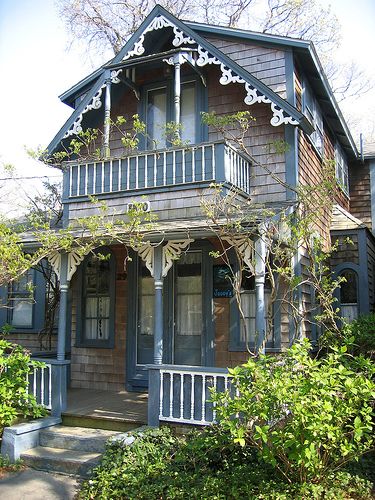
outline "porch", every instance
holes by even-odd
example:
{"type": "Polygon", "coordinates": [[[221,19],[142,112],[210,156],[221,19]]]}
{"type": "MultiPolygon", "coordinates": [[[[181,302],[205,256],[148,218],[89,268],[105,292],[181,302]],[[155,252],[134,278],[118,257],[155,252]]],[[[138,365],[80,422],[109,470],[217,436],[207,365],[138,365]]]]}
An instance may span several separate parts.
{"type": "Polygon", "coordinates": [[[52,416],[60,416],[71,425],[80,425],[85,419],[90,422],[88,427],[95,427],[96,420],[99,428],[113,429],[120,428],[126,430],[146,424],[157,427],[161,421],[181,424],[208,425],[216,420],[216,410],[211,398],[211,391],[234,390],[231,381],[231,377],[227,369],[220,368],[176,365],[148,365],[149,383],[148,392],[113,391],[73,388],[66,389],[66,369],[68,362],[62,363],[56,360],[49,359],[34,368],[29,377],[29,392],[34,395],[37,401],[51,412],[52,416]],[[128,425],[128,429],[123,428],[128,425]]]}

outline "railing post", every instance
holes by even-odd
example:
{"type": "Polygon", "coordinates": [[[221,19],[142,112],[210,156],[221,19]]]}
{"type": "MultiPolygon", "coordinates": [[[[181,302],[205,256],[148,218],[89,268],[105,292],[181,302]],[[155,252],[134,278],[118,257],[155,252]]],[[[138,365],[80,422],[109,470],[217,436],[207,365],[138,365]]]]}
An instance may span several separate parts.
{"type": "Polygon", "coordinates": [[[225,174],[225,161],[226,153],[225,144],[223,143],[222,143],[215,144],[214,154],[215,156],[215,165],[216,175],[215,182],[220,183],[224,182],[226,181],[225,174]]]}
{"type": "Polygon", "coordinates": [[[51,416],[59,417],[66,408],[67,404],[67,367],[70,362],[66,361],[50,360],[51,366],[51,416]]]}
{"type": "Polygon", "coordinates": [[[154,279],[155,295],[154,328],[154,363],[160,365],[163,361],[163,284],[162,269],[163,247],[161,245],[154,247],[154,279]]]}
{"type": "Polygon", "coordinates": [[[154,427],[159,427],[160,398],[160,385],[161,381],[160,370],[160,366],[154,365],[149,365],[148,368],[149,378],[148,401],[148,425],[154,427]]]}
{"type": "Polygon", "coordinates": [[[261,234],[255,243],[255,294],[256,300],[255,323],[255,328],[257,337],[256,344],[256,348],[257,352],[265,352],[266,329],[265,306],[265,295],[264,291],[265,279],[266,244],[264,240],[264,236],[261,234]]]}

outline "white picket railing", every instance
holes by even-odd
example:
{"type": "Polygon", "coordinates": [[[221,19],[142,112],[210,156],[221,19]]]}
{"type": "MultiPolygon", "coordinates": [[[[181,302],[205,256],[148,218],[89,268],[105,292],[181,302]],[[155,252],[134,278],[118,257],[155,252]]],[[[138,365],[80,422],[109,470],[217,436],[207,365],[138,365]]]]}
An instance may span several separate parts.
{"type": "Polygon", "coordinates": [[[214,403],[211,400],[211,387],[220,392],[226,390],[231,389],[231,377],[225,369],[215,368],[206,368],[164,365],[160,370],[160,399],[159,420],[178,423],[183,423],[199,425],[208,425],[216,421],[216,412],[214,403]]]}
{"type": "Polygon", "coordinates": [[[225,142],[212,142],[184,148],[175,148],[158,151],[149,151],[142,152],[122,158],[112,158],[107,160],[68,164],[69,178],[69,185],[68,194],[70,198],[75,197],[144,189],[172,186],[182,184],[201,182],[228,182],[248,193],[250,189],[250,160],[225,142]]]}
{"type": "Polygon", "coordinates": [[[52,408],[52,369],[51,364],[45,362],[43,367],[33,367],[32,371],[28,375],[28,383],[29,393],[33,395],[38,403],[45,407],[46,409],[51,410],[52,408]]]}

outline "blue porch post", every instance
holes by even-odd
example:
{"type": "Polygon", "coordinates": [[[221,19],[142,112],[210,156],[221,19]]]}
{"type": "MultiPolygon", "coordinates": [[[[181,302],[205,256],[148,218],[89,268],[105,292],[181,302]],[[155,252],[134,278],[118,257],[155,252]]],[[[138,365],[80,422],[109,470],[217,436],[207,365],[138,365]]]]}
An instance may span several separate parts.
{"type": "Polygon", "coordinates": [[[255,292],[256,304],[255,319],[256,341],[256,352],[265,353],[266,330],[265,307],[265,296],[264,292],[265,278],[265,268],[266,248],[266,244],[262,235],[255,241],[255,292]]]}
{"type": "Polygon", "coordinates": [[[160,367],[163,361],[163,278],[162,274],[163,252],[163,248],[161,244],[154,248],[154,264],[153,271],[155,294],[154,317],[154,365],[148,366],[149,374],[149,388],[148,411],[148,425],[156,427],[159,425],[160,388],[160,367]]]}
{"type": "Polygon", "coordinates": [[[52,403],[52,408],[51,412],[53,416],[60,416],[62,411],[66,410],[67,398],[67,366],[70,362],[65,360],[66,344],[67,318],[69,282],[68,279],[68,253],[61,253],[60,276],[60,304],[58,328],[57,351],[57,363],[52,365],[52,392],[53,396],[52,403]]]}
{"type": "Polygon", "coordinates": [[[162,245],[154,247],[154,276],[155,298],[154,327],[154,364],[158,365],[162,364],[163,354],[163,286],[162,267],[163,249],[162,245]]]}

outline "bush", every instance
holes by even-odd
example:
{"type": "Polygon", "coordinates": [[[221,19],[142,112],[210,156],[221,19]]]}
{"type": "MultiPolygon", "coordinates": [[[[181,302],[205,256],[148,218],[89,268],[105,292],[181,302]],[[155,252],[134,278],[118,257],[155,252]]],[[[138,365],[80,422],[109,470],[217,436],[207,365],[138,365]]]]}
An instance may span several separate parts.
{"type": "Polygon", "coordinates": [[[259,360],[251,359],[242,366],[231,369],[234,387],[239,391],[239,397],[229,393],[213,395],[217,406],[217,415],[225,429],[229,431],[234,441],[245,447],[249,446],[257,451],[261,459],[279,470],[288,482],[309,483],[320,483],[325,481],[328,474],[352,460],[356,460],[373,445],[373,412],[372,403],[375,394],[374,365],[368,358],[350,356],[347,352],[347,346],[335,347],[321,359],[310,358],[310,345],[307,340],[294,345],[280,357],[261,356],[259,360]]]}
{"type": "Polygon", "coordinates": [[[375,357],[375,313],[360,317],[349,324],[345,325],[344,330],[345,337],[350,339],[350,341],[352,348],[353,354],[363,354],[371,357],[375,357]]]}
{"type": "Polygon", "coordinates": [[[43,407],[38,405],[33,395],[28,394],[28,374],[36,367],[43,364],[31,361],[29,353],[22,347],[0,338],[0,436],[4,427],[10,425],[19,417],[40,417],[46,413],[43,407]]]}
{"type": "Polygon", "coordinates": [[[90,480],[85,482],[79,498],[104,500],[113,498],[148,500],[173,499],[189,500],[194,499],[227,500],[248,499],[283,500],[308,498],[347,499],[371,499],[371,484],[364,479],[342,471],[337,475],[329,475],[325,484],[289,484],[273,467],[259,459],[254,451],[234,443],[230,435],[221,426],[215,426],[199,432],[194,431],[185,437],[175,437],[168,428],[156,429],[149,429],[140,433],[134,433],[130,440],[134,442],[126,447],[117,441],[109,445],[100,465],[96,468],[90,480]]]}

